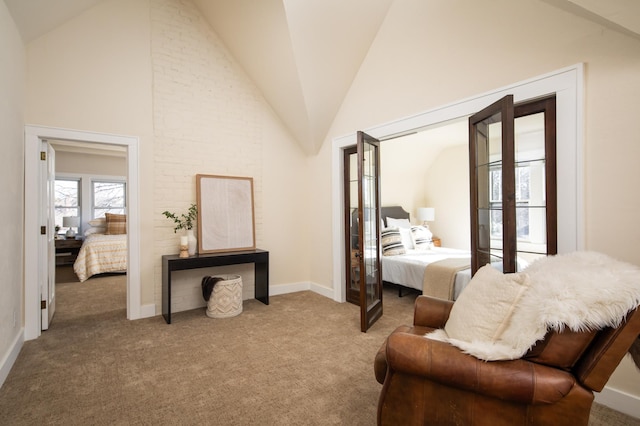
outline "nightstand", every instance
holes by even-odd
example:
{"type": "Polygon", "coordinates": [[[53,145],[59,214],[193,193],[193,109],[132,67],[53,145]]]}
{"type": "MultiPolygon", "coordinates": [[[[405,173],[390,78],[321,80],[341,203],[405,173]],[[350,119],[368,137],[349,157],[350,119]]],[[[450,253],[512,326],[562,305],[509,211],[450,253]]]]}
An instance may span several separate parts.
{"type": "Polygon", "coordinates": [[[82,240],[74,239],[55,239],[56,262],[56,266],[65,265],[73,265],[77,257],[83,242],[82,240]]]}
{"type": "Polygon", "coordinates": [[[432,237],[432,241],[434,246],[437,247],[441,247],[441,239],[438,237],[432,237]]]}

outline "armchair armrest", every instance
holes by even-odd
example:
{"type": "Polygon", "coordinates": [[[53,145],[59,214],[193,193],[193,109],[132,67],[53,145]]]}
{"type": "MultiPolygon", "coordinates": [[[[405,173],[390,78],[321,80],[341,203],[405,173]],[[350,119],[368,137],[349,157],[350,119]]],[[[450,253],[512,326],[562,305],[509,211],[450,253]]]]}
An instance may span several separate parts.
{"type": "Polygon", "coordinates": [[[388,337],[386,356],[389,369],[386,380],[390,380],[395,373],[417,376],[448,386],[518,403],[531,404],[545,404],[557,402],[569,393],[576,383],[575,378],[565,371],[522,360],[486,362],[464,353],[450,344],[403,332],[395,332],[388,337]]]}
{"type": "Polygon", "coordinates": [[[414,312],[414,325],[418,326],[434,328],[436,329],[444,327],[448,318],[454,302],[452,301],[435,298],[421,295],[416,298],[414,312]]]}

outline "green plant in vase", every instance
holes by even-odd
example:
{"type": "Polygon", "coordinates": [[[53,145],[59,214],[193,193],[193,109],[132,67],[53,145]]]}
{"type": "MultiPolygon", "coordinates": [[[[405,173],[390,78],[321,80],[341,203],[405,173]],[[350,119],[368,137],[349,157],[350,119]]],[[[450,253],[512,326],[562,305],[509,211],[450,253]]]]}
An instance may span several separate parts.
{"type": "Polygon", "coordinates": [[[197,217],[197,206],[192,203],[186,214],[184,212],[179,216],[176,214],[165,210],[162,214],[169,219],[173,220],[175,225],[174,230],[176,234],[178,230],[183,229],[186,231],[186,236],[181,237],[181,246],[186,245],[188,246],[188,255],[190,256],[195,254],[197,243],[197,241],[193,233],[193,229],[194,223],[197,217]]]}
{"type": "Polygon", "coordinates": [[[175,224],[174,233],[181,229],[189,230],[193,230],[193,223],[197,217],[197,207],[195,204],[191,204],[187,214],[182,214],[179,216],[174,213],[165,210],[162,214],[168,218],[173,220],[175,224]]]}

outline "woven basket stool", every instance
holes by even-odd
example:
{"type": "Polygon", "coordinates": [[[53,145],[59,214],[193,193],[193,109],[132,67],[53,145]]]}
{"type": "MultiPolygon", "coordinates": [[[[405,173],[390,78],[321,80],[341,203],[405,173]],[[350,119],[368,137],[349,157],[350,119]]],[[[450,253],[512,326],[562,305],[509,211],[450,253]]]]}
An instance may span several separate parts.
{"type": "Polygon", "coordinates": [[[242,279],[240,275],[219,275],[223,280],[216,283],[209,299],[207,306],[206,315],[212,318],[226,318],[236,316],[241,313],[243,308],[242,303],[242,279]]]}

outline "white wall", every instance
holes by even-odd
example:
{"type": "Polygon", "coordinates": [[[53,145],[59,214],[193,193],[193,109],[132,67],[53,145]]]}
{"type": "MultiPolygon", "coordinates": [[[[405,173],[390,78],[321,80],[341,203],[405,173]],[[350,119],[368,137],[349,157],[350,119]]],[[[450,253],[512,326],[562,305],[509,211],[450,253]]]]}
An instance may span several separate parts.
{"type": "MultiPolygon", "coordinates": [[[[585,115],[586,119],[583,163],[585,179],[585,248],[603,252],[625,261],[640,265],[640,253],[637,249],[640,233],[635,212],[640,208],[640,200],[629,192],[629,185],[640,181],[640,169],[635,164],[640,156],[640,122],[637,118],[637,100],[640,94],[640,41],[569,14],[541,1],[517,2],[506,0],[492,0],[477,2],[470,0],[425,2],[420,0],[407,0],[394,3],[345,99],[320,152],[312,161],[311,191],[322,193],[330,192],[331,172],[331,140],[340,136],[412,115],[581,62],[585,62],[585,115]]],[[[331,269],[331,217],[334,209],[340,209],[325,200],[313,201],[310,211],[317,226],[312,237],[318,252],[325,253],[311,271],[311,281],[332,283],[325,272],[331,269]]],[[[626,363],[621,366],[624,382],[616,373],[610,385],[640,398],[640,374],[626,363]]]]}
{"type": "Polygon", "coordinates": [[[2,239],[5,243],[0,246],[0,307],[0,386],[4,381],[22,345],[21,330],[23,326],[23,229],[24,157],[23,140],[24,130],[25,76],[26,60],[25,51],[21,38],[4,2],[0,2],[0,50],[2,57],[0,64],[0,91],[2,98],[0,105],[0,140],[2,140],[2,155],[0,155],[0,179],[3,183],[0,190],[0,197],[3,207],[2,239]]]}
{"type": "Polygon", "coordinates": [[[380,146],[381,160],[381,206],[401,205],[409,212],[413,224],[422,224],[416,217],[418,207],[435,207],[436,220],[428,225],[435,236],[440,237],[445,247],[469,250],[470,244],[468,149],[466,145],[442,146],[439,141],[428,136],[417,138],[402,138],[382,141],[380,146]]]}
{"type": "Polygon", "coordinates": [[[409,138],[401,138],[380,142],[381,206],[401,205],[409,212],[413,224],[419,224],[416,216],[418,207],[427,207],[424,188],[427,171],[432,167],[441,149],[426,141],[418,140],[413,140],[409,138]]]}
{"type": "MultiPolygon", "coordinates": [[[[28,124],[139,137],[139,176],[141,253],[151,253],[153,245],[153,222],[145,219],[153,215],[153,162],[154,156],[152,102],[153,79],[151,74],[149,0],[106,0],[27,45],[27,109],[26,120],[28,124]]],[[[153,256],[141,256],[141,300],[143,305],[154,303],[153,256]]]]}
{"type": "MultiPolygon", "coordinates": [[[[295,284],[309,287],[308,191],[308,175],[305,156],[256,89],[191,3],[177,0],[107,0],[29,44],[27,121],[32,124],[136,136],[140,138],[141,270],[142,304],[156,303],[156,312],[160,312],[161,294],[161,254],[177,253],[178,238],[161,211],[183,212],[195,200],[195,175],[199,173],[254,177],[257,246],[270,251],[270,286],[295,284]]],[[[178,310],[199,306],[202,301],[198,292],[201,276],[213,271],[202,270],[175,285],[180,294],[178,310]]],[[[250,285],[252,269],[249,264],[241,270],[250,285]]]]}
{"type": "Polygon", "coordinates": [[[436,208],[436,214],[435,221],[429,224],[433,234],[441,238],[442,246],[466,250],[470,250],[470,206],[469,183],[468,150],[467,144],[447,148],[439,154],[431,168],[426,173],[424,190],[428,205],[436,208]]]}
{"type": "MultiPolygon", "coordinates": [[[[156,305],[161,304],[161,255],[177,253],[179,238],[174,234],[172,223],[162,216],[162,211],[183,212],[196,200],[196,174],[253,177],[256,239],[256,246],[270,251],[270,285],[274,286],[308,281],[308,247],[306,209],[308,196],[304,154],[263,99],[259,91],[235,62],[219,39],[192,3],[173,0],[153,0],[151,9],[152,31],[152,55],[154,86],[154,144],[155,148],[154,173],[154,244],[156,305]]],[[[176,294],[174,312],[203,305],[200,284],[203,275],[223,273],[225,269],[210,268],[176,275],[172,285],[176,294]]],[[[253,264],[232,268],[242,275],[244,290],[253,288],[253,264]]]]}
{"type": "Polygon", "coordinates": [[[87,174],[113,176],[123,177],[127,175],[127,159],[123,157],[104,155],[94,155],[92,154],[56,151],[55,160],[55,168],[56,173],[87,174]]]}

